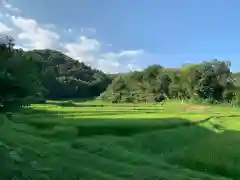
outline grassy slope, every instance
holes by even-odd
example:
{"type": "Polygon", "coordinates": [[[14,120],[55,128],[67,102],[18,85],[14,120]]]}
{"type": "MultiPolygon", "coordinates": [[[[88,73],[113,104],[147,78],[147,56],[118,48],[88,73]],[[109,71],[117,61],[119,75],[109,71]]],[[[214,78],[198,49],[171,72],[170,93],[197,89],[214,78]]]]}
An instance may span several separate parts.
{"type": "Polygon", "coordinates": [[[194,180],[201,179],[205,180],[240,179],[240,156],[238,151],[240,147],[240,135],[238,131],[240,127],[240,114],[238,109],[217,106],[204,111],[183,111],[184,106],[177,102],[168,102],[163,109],[160,105],[147,104],[126,104],[112,105],[99,102],[78,103],[75,107],[64,107],[57,104],[37,105],[21,114],[15,114],[9,118],[13,121],[8,121],[5,117],[1,116],[5,121],[0,130],[0,173],[1,179],[5,177],[23,179],[31,178],[40,180],[53,179],[61,180],[72,179],[100,179],[107,180],[134,179],[139,180],[143,179],[194,180]],[[213,116],[209,121],[199,124],[199,121],[213,116]]]}

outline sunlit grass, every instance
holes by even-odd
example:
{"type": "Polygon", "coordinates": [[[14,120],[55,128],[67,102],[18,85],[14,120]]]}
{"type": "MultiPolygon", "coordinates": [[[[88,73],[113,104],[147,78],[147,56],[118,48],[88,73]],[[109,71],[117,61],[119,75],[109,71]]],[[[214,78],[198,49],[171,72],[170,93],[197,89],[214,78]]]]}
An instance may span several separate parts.
{"type": "Polygon", "coordinates": [[[34,179],[105,179],[114,180],[137,179],[171,179],[184,180],[199,179],[217,180],[234,178],[239,179],[240,175],[240,158],[238,151],[240,147],[240,136],[238,132],[240,128],[240,113],[239,109],[226,106],[212,106],[202,110],[187,108],[194,105],[175,101],[169,101],[162,106],[154,103],[130,104],[112,104],[99,101],[75,102],[66,102],[50,101],[44,105],[37,104],[27,108],[23,112],[13,114],[10,121],[4,115],[0,118],[5,120],[0,130],[0,150],[2,159],[0,163],[3,167],[0,171],[0,176],[12,178],[15,176],[19,179],[26,179],[27,175],[34,179]]]}

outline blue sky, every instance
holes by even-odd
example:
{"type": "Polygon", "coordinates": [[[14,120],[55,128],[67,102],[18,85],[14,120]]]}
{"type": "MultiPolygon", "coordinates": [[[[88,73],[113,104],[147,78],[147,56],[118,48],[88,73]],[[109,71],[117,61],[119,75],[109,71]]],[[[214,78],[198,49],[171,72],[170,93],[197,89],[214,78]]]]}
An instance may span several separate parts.
{"type": "Polygon", "coordinates": [[[64,0],[12,0],[2,1],[1,14],[2,31],[0,26],[0,32],[8,32],[14,36],[18,46],[26,49],[43,48],[51,48],[60,50],[73,57],[102,70],[109,72],[129,71],[131,68],[136,69],[143,68],[151,64],[160,64],[167,67],[178,67],[184,63],[194,63],[215,58],[232,61],[232,71],[240,71],[239,55],[240,39],[240,13],[239,9],[240,5],[240,1],[236,0],[201,0],[196,1],[190,0],[98,0],[72,0],[68,1],[64,0]],[[13,29],[10,31],[6,31],[6,27],[13,29]],[[39,36],[34,38],[35,34],[39,36]]]}

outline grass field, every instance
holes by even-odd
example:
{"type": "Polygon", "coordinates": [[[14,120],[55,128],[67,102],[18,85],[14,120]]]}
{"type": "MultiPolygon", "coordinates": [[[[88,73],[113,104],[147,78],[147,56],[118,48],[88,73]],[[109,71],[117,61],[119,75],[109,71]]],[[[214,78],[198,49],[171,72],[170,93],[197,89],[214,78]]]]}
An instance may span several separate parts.
{"type": "Polygon", "coordinates": [[[94,101],[69,103],[53,102],[43,105],[33,105],[20,113],[1,115],[0,142],[0,173],[1,179],[7,179],[62,180],[163,180],[217,180],[240,179],[240,109],[224,106],[214,106],[201,108],[188,104],[182,104],[178,102],[168,102],[163,106],[152,104],[108,104],[94,101]]]}

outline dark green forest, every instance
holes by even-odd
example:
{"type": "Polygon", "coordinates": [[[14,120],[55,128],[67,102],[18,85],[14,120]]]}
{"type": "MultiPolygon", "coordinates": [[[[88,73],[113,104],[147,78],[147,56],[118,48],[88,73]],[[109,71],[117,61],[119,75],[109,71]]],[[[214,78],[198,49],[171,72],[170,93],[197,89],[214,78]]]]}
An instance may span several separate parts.
{"type": "Polygon", "coordinates": [[[176,69],[162,67],[161,65],[152,65],[142,71],[131,72],[126,74],[106,74],[100,70],[94,69],[80,62],[69,57],[61,52],[47,49],[43,50],[23,51],[24,50],[14,48],[14,41],[11,37],[5,36],[5,41],[0,43],[0,105],[1,109],[15,108],[34,103],[44,102],[47,99],[66,99],[97,98],[115,103],[122,102],[147,102],[154,101],[155,97],[162,93],[169,99],[190,99],[196,101],[202,101],[210,103],[230,102],[239,103],[240,101],[239,89],[240,85],[240,73],[233,74],[230,70],[230,61],[211,60],[198,64],[188,64],[176,69]]]}

